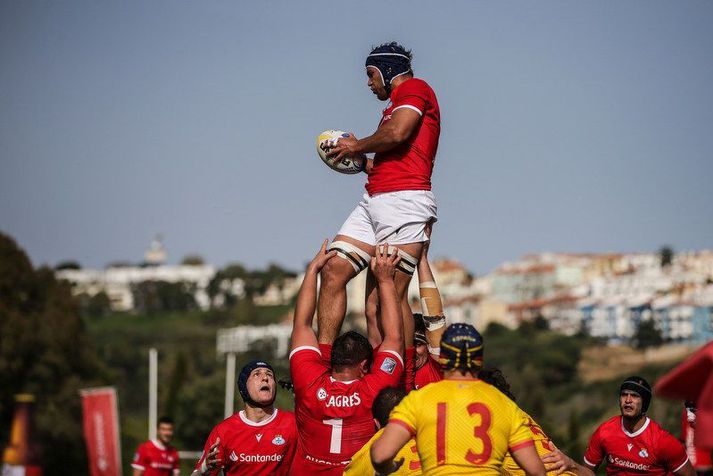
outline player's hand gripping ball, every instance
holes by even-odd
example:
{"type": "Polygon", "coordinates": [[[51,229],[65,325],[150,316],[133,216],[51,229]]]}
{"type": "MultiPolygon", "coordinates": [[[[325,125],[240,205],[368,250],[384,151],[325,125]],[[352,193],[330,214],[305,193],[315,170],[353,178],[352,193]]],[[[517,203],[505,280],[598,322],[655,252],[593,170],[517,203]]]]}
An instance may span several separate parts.
{"type": "Polygon", "coordinates": [[[356,174],[364,170],[365,160],[361,157],[345,158],[340,161],[336,162],[331,158],[326,155],[331,148],[335,147],[340,138],[345,137],[349,137],[348,133],[338,130],[326,130],[317,137],[316,143],[318,154],[321,159],[327,166],[336,171],[345,174],[356,174]]]}

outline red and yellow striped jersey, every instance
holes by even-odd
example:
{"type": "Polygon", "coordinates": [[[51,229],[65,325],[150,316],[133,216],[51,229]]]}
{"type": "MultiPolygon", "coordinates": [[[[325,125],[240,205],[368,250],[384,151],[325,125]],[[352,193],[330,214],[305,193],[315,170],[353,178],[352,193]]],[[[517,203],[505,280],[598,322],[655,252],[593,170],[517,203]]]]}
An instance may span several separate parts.
{"type": "MultiPolygon", "coordinates": [[[[528,426],[538,454],[541,457],[557,449],[554,444],[541,428],[529,415],[525,413],[528,419],[528,426]]],[[[510,452],[508,452],[503,463],[502,470],[502,475],[515,476],[525,476],[525,472],[514,460],[510,452]]],[[[566,476],[576,476],[576,474],[569,471],[561,473],[566,476]]],[[[549,473],[554,475],[554,472],[549,473]]]]}

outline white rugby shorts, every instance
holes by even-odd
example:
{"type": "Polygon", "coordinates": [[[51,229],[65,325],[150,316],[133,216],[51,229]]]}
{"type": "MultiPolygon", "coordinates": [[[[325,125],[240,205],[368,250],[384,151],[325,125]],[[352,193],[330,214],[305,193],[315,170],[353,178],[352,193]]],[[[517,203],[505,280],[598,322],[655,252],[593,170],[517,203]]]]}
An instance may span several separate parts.
{"type": "Polygon", "coordinates": [[[407,190],[377,194],[371,197],[366,192],[357,206],[344,223],[338,233],[358,240],[373,246],[377,244],[386,243],[394,245],[422,242],[428,241],[425,231],[425,225],[430,220],[437,221],[437,207],[434,194],[430,191],[420,190],[407,190]]]}

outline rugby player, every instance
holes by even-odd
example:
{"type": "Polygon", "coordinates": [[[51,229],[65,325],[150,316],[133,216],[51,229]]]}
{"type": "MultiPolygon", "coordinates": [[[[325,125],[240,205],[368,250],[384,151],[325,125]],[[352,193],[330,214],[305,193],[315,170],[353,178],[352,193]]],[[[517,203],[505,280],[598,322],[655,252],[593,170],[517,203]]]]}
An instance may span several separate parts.
{"type": "Polygon", "coordinates": [[[482,474],[499,475],[505,454],[510,451],[516,462],[530,475],[545,476],[545,469],[535,449],[526,416],[514,402],[497,389],[477,378],[483,363],[483,338],[471,324],[455,323],[447,328],[441,340],[439,361],[444,371],[444,380],[430,384],[422,389],[409,393],[393,411],[382,436],[373,443],[371,450],[372,463],[378,472],[387,474],[396,470],[404,461],[393,461],[398,452],[411,438],[415,437],[424,473],[436,475],[469,474],[482,474]]]}
{"type": "MultiPolygon", "coordinates": [[[[440,381],[442,377],[442,371],[438,362],[440,340],[445,329],[446,320],[443,310],[442,300],[428,260],[430,240],[424,243],[422,256],[418,266],[419,290],[423,314],[414,314],[415,325],[414,344],[415,359],[414,366],[415,373],[414,388],[419,389],[430,383],[440,381]]],[[[430,239],[431,224],[428,224],[427,232],[430,239]]],[[[409,349],[407,348],[405,357],[409,358],[409,349]]],[[[406,379],[407,389],[410,380],[406,379]]]]}
{"type": "Polygon", "coordinates": [[[297,443],[295,417],[293,413],[275,407],[276,385],[273,368],[268,362],[254,359],[241,369],[237,382],[238,389],[244,402],[244,409],[218,424],[211,432],[206,442],[204,452],[191,476],[214,476],[222,469],[224,476],[243,474],[260,475],[285,475],[289,474],[297,443]]]}
{"type": "MultiPolygon", "coordinates": [[[[527,425],[530,430],[532,439],[535,443],[535,448],[541,459],[557,449],[552,441],[530,415],[525,413],[528,420],[527,425]]],[[[513,401],[517,400],[510,390],[510,386],[505,377],[499,369],[495,368],[485,368],[479,371],[478,376],[481,380],[492,385],[513,401]]],[[[501,471],[502,476],[524,476],[525,472],[517,463],[509,451],[505,457],[501,471]]],[[[564,473],[567,476],[574,476],[576,473],[568,471],[564,473]]],[[[554,470],[550,470],[553,474],[564,474],[558,473],[554,470]]]]}
{"type": "Polygon", "coordinates": [[[137,448],[133,461],[131,465],[133,469],[133,476],[175,476],[179,474],[179,458],[177,450],[169,444],[173,438],[175,426],[173,421],[170,417],[164,416],[158,419],[157,428],[157,439],[146,441],[137,448]]]}
{"type": "Polygon", "coordinates": [[[379,348],[374,350],[366,337],[352,331],[339,336],[334,342],[331,352],[331,366],[323,361],[312,324],[316,303],[318,273],[337,251],[327,251],[327,240],[308,266],[296,303],[290,355],[290,367],[295,396],[295,409],[298,432],[298,446],[290,475],[341,475],[351,458],[376,432],[370,409],[376,396],[383,388],[399,385],[403,371],[403,329],[394,278],[400,259],[398,254],[387,255],[388,246],[380,247],[370,265],[378,287],[384,338],[379,348]]]}
{"type": "Polygon", "coordinates": [[[544,458],[544,461],[558,468],[558,473],[567,469],[582,475],[592,476],[601,463],[605,461],[607,475],[631,476],[644,474],[661,476],[672,473],[677,476],[693,476],[695,472],[681,443],[646,415],[652,399],[651,385],[643,378],[636,375],[624,380],[620,387],[619,396],[620,415],[613,417],[599,426],[590,439],[584,458],[584,465],[577,464],[570,458],[556,451],[549,457],[544,458]]]}
{"type": "MultiPolygon", "coordinates": [[[[402,308],[406,346],[411,347],[413,343],[413,322],[406,297],[408,285],[420,258],[423,242],[428,241],[425,231],[426,224],[437,219],[437,208],[431,188],[431,178],[440,132],[440,112],[435,93],[425,81],[414,77],[411,65],[412,53],[393,41],[374,48],[366,59],[367,85],[380,101],[391,101],[383,111],[377,130],[370,136],[358,140],[352,135],[340,139],[327,154],[336,161],[375,152],[374,159],[365,161],[368,178],[365,195],[344,223],[329,248],[337,251],[339,259],[329,261],[322,271],[318,310],[319,344],[331,344],[339,334],[346,311],[346,284],[368,266],[376,245],[387,242],[398,247],[398,252],[401,257],[395,282],[402,308]]],[[[370,274],[367,279],[366,300],[367,319],[376,320],[378,298],[376,282],[370,274]]]]}
{"type": "MultiPolygon", "coordinates": [[[[370,458],[370,446],[383,433],[383,429],[387,425],[390,412],[407,394],[404,390],[399,388],[390,387],[380,391],[375,400],[372,409],[372,414],[376,425],[379,429],[375,435],[353,456],[351,461],[344,471],[344,476],[351,476],[374,475],[375,471],[370,458]]],[[[415,440],[412,439],[400,450],[395,459],[404,458],[404,464],[393,474],[400,475],[421,475],[421,467],[415,440]]]]}

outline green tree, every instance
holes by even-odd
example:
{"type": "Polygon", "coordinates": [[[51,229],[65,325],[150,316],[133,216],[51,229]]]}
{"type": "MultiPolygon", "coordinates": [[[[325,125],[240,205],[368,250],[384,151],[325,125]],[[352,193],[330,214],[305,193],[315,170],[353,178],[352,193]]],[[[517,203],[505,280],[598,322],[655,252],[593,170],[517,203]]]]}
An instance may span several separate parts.
{"type": "Polygon", "coordinates": [[[37,426],[39,443],[44,449],[45,474],[49,476],[75,474],[80,475],[86,474],[86,459],[81,430],[81,410],[78,390],[83,387],[106,384],[105,374],[79,314],[79,306],[72,296],[68,283],[55,280],[53,270],[46,268],[35,270],[24,251],[7,235],[0,233],[0,441],[7,441],[14,404],[13,397],[16,393],[27,392],[37,396],[37,426]]]}
{"type": "Polygon", "coordinates": [[[660,330],[656,326],[653,320],[641,320],[632,339],[635,347],[641,349],[660,346],[663,342],[663,338],[660,330]]]}
{"type": "Polygon", "coordinates": [[[673,260],[674,254],[673,248],[667,245],[662,247],[659,251],[660,265],[662,269],[671,265],[673,260]]]}
{"type": "Polygon", "coordinates": [[[169,379],[167,395],[166,396],[166,402],[164,406],[164,413],[168,415],[175,415],[177,404],[181,390],[186,380],[188,373],[188,366],[186,356],[183,351],[179,351],[176,356],[173,368],[169,379]]]}
{"type": "Polygon", "coordinates": [[[205,263],[204,258],[199,255],[187,255],[182,259],[181,263],[182,265],[197,266],[204,265],[205,263]]]}
{"type": "Polygon", "coordinates": [[[132,286],[132,292],[134,299],[134,306],[139,312],[154,313],[165,311],[188,311],[196,309],[197,305],[194,296],[195,289],[193,284],[182,282],[155,281],[151,280],[137,283],[132,286]]]}
{"type": "Polygon", "coordinates": [[[55,270],[59,271],[64,270],[78,270],[82,269],[81,265],[77,261],[73,260],[65,260],[67,261],[62,261],[55,266],[55,270]]]}
{"type": "Polygon", "coordinates": [[[88,316],[95,318],[105,317],[111,310],[111,302],[109,296],[103,291],[101,291],[96,294],[88,298],[85,309],[84,310],[88,316]]]}

